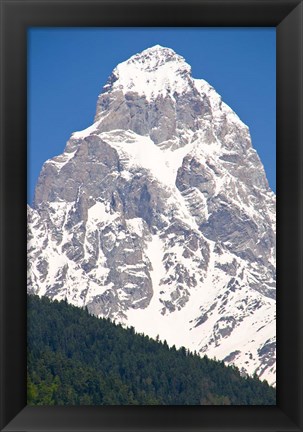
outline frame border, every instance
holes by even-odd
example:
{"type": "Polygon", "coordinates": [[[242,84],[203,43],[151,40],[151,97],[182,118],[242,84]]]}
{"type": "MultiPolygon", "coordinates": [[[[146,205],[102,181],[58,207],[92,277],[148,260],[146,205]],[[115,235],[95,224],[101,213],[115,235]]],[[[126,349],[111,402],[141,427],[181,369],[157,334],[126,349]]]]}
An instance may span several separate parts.
{"type": "Polygon", "coordinates": [[[0,0],[1,64],[0,227],[0,317],[1,321],[0,358],[0,427],[3,432],[24,431],[144,431],[264,431],[303,432],[302,363],[302,316],[303,312],[302,293],[302,220],[303,190],[302,173],[303,65],[303,0],[101,0],[0,0]],[[222,407],[171,406],[67,407],[26,407],[26,307],[26,185],[27,159],[26,140],[27,82],[26,66],[27,62],[26,31],[30,26],[88,26],[163,26],[167,27],[208,26],[275,26],[277,33],[277,180],[278,202],[277,222],[278,228],[278,322],[277,405],[273,407],[260,406],[222,407]]]}

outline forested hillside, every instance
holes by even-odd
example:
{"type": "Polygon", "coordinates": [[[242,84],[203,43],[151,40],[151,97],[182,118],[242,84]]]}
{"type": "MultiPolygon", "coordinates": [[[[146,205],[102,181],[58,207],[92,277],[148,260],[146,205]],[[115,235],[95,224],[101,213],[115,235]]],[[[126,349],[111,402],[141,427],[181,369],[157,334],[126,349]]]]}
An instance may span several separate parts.
{"type": "Polygon", "coordinates": [[[223,362],[219,362],[190,353],[184,349],[169,348],[165,342],[155,341],[146,336],[135,334],[134,329],[125,329],[105,319],[99,319],[88,314],[86,310],[71,306],[64,302],[51,301],[44,297],[28,296],[28,404],[35,405],[126,405],[130,404],[151,405],[272,405],[276,403],[275,390],[265,382],[261,382],[256,378],[241,377],[237,368],[224,366],[223,362]]]}

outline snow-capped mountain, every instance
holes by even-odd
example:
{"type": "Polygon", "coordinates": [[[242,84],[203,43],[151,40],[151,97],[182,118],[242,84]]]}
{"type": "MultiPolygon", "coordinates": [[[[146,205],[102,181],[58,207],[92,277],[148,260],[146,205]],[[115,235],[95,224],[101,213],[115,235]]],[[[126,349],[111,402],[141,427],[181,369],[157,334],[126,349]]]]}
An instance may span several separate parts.
{"type": "Polygon", "coordinates": [[[73,133],[62,154],[45,162],[37,184],[33,208],[28,207],[28,292],[68,301],[80,307],[86,306],[91,313],[109,318],[147,334],[167,341],[169,345],[184,346],[189,349],[234,364],[248,374],[256,373],[271,384],[275,385],[276,323],[275,286],[275,195],[269,188],[263,166],[251,143],[249,129],[206,81],[192,78],[190,65],[172,50],[158,45],[133,56],[116,67],[98,98],[94,124],[83,131],[73,133]]]}

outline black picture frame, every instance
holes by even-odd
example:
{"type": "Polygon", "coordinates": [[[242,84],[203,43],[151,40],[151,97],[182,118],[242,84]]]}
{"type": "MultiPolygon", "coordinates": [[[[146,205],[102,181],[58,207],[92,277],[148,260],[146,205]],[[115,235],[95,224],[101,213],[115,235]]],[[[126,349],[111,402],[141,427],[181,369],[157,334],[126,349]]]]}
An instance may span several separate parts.
{"type": "Polygon", "coordinates": [[[2,431],[170,431],[284,431],[292,432],[303,431],[302,420],[302,339],[302,205],[303,201],[302,166],[302,144],[303,94],[302,90],[303,16],[303,0],[131,0],[61,0],[1,0],[1,95],[0,216],[0,260],[1,350],[0,426],[2,431]],[[277,336],[278,350],[277,373],[277,406],[193,406],[167,407],[161,406],[79,407],[26,407],[26,217],[27,123],[26,119],[27,105],[27,61],[26,38],[27,27],[72,26],[141,26],[241,26],[275,26],[277,33],[277,174],[278,306],[277,336]]]}

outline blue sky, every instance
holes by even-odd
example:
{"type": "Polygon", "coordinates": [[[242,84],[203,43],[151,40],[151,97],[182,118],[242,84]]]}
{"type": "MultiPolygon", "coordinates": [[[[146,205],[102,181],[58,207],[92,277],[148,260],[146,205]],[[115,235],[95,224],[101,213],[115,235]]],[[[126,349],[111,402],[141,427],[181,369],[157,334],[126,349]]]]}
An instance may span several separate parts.
{"type": "Polygon", "coordinates": [[[172,48],[192,66],[192,74],[194,78],[203,78],[211,84],[228,104],[250,128],[253,146],[257,151],[264,165],[271,188],[275,191],[276,185],[276,109],[276,61],[275,52],[276,36],[274,27],[260,28],[65,28],[33,28],[28,31],[28,203],[32,202],[35,184],[44,161],[62,152],[72,132],[83,129],[92,124],[95,112],[97,97],[114,67],[134,54],[156,44],[172,48]]]}

